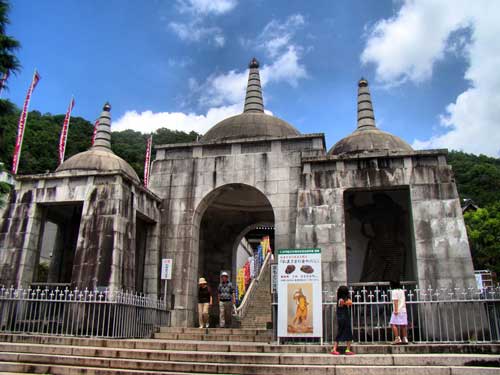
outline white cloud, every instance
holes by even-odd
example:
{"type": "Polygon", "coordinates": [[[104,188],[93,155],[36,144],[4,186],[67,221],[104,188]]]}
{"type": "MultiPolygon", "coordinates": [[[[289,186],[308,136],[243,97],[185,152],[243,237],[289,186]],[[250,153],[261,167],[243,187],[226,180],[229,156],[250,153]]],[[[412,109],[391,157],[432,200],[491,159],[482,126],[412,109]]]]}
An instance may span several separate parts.
{"type": "Polygon", "coordinates": [[[237,0],[177,0],[178,5],[181,12],[189,12],[203,15],[212,14],[218,15],[226,13],[230,11],[235,8],[238,2],[237,0]]]}
{"type": "Polygon", "coordinates": [[[191,42],[198,42],[202,40],[208,40],[218,47],[222,47],[225,43],[225,39],[222,30],[218,27],[214,26],[210,27],[204,26],[200,20],[196,19],[188,23],[176,22],[170,22],[169,25],[170,29],[175,32],[180,39],[184,41],[191,42]]]}
{"type": "Polygon", "coordinates": [[[447,53],[461,51],[467,62],[468,66],[463,78],[470,83],[470,87],[447,106],[441,117],[441,134],[436,134],[425,140],[415,140],[414,148],[433,148],[444,147],[500,157],[500,76],[497,71],[500,64],[500,44],[497,39],[500,34],[500,23],[497,18],[500,13],[500,3],[494,0],[476,1],[461,0],[447,1],[419,0],[405,0],[395,17],[377,22],[369,34],[365,48],[361,56],[362,63],[375,63],[377,80],[388,85],[396,85],[408,81],[418,83],[431,78],[435,64],[446,57],[447,53]],[[453,35],[465,29],[469,30],[470,36],[466,42],[462,39],[454,40],[453,35]]]}
{"type": "Polygon", "coordinates": [[[200,114],[177,112],[164,112],[154,113],[151,111],[138,112],[133,110],[127,112],[120,118],[112,124],[112,131],[121,131],[126,129],[130,129],[144,133],[150,133],[160,128],[167,128],[171,130],[175,130],[187,132],[194,131],[203,134],[215,124],[228,117],[241,113],[241,107],[234,105],[232,106],[224,106],[209,109],[206,114],[198,115],[200,114]]]}

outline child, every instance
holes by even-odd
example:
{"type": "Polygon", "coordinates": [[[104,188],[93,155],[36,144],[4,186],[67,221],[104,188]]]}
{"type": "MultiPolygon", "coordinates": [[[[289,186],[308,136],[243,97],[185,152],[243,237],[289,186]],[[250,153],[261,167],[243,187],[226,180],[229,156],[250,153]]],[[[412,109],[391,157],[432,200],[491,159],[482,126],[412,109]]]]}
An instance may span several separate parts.
{"type": "Polygon", "coordinates": [[[391,298],[393,302],[393,307],[394,309],[390,321],[395,339],[392,345],[408,344],[407,333],[407,323],[408,325],[405,297],[404,291],[401,288],[400,281],[391,281],[390,285],[391,287],[391,298]],[[401,331],[401,336],[399,335],[399,328],[401,331]]]}
{"type": "Polygon", "coordinates": [[[331,352],[332,355],[339,355],[338,348],[338,342],[346,342],[347,346],[345,352],[346,355],[351,355],[356,354],[351,351],[351,343],[353,339],[352,329],[350,316],[349,309],[352,305],[352,302],[349,296],[349,291],[347,286],[340,286],[337,291],[337,319],[338,329],[333,348],[331,352]]]}

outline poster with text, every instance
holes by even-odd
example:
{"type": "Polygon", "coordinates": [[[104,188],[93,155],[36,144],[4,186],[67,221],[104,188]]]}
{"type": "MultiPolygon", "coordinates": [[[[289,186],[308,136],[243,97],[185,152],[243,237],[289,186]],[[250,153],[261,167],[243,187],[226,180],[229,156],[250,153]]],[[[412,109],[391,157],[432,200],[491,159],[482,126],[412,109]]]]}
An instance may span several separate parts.
{"type": "Polygon", "coordinates": [[[279,249],[278,255],[278,337],[322,337],[322,292],[321,269],[321,249],[279,249]]]}

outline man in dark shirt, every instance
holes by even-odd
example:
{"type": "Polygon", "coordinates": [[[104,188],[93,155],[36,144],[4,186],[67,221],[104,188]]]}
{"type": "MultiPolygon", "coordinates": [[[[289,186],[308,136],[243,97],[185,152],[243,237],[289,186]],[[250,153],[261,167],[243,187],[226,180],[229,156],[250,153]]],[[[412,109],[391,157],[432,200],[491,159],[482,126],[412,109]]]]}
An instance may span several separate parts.
{"type": "Polygon", "coordinates": [[[218,287],[218,294],[220,325],[221,328],[228,327],[229,329],[232,325],[232,314],[233,306],[235,303],[235,297],[234,288],[228,277],[228,273],[224,271],[221,274],[221,282],[218,287]]]}

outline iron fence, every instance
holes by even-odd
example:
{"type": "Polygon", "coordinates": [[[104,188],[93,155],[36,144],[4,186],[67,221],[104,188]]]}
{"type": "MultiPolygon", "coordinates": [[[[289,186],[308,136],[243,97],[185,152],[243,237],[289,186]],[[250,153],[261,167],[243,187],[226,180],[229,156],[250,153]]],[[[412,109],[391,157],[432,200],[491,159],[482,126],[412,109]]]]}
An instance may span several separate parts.
{"type": "Polygon", "coordinates": [[[45,288],[23,289],[7,288],[1,287],[0,292],[0,332],[93,337],[126,338],[150,337],[157,327],[169,324],[170,317],[164,301],[124,291],[64,289],[52,289],[45,288]]]}
{"type": "MultiPolygon", "coordinates": [[[[464,289],[456,288],[420,289],[416,286],[407,286],[405,289],[408,324],[407,328],[409,341],[416,343],[445,343],[476,342],[487,343],[500,341],[500,287],[492,287],[479,290],[474,288],[464,289]]],[[[389,288],[379,284],[350,289],[350,293],[353,303],[350,311],[354,340],[358,343],[376,343],[391,342],[393,338],[389,322],[393,308],[389,288]]],[[[336,316],[337,301],[336,292],[324,291],[322,304],[323,324],[323,336],[322,341],[330,343],[334,341],[337,329],[336,316]]],[[[297,343],[318,342],[318,339],[296,338],[288,338],[282,341],[289,343],[297,343]]],[[[273,326],[276,333],[278,315],[277,308],[277,296],[273,298],[273,326]]]]}

